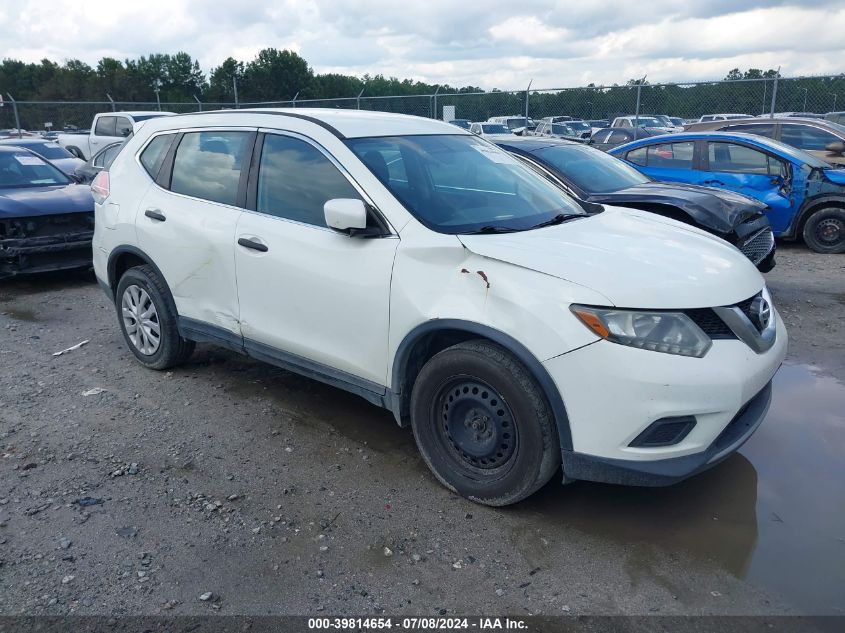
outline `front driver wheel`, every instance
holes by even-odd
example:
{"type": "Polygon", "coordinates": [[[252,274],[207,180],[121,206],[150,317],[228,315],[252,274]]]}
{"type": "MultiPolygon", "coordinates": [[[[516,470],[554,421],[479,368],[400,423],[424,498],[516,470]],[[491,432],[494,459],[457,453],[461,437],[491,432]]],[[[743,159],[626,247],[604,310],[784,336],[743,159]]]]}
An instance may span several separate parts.
{"type": "Polygon", "coordinates": [[[813,212],[804,224],[803,235],[804,240],[808,247],[815,252],[831,254],[845,253],[845,210],[835,207],[826,207],[813,212]]]}
{"type": "Polygon", "coordinates": [[[514,503],[532,494],[550,479],[560,464],[560,448],[553,416],[540,388],[526,368],[506,350],[490,342],[477,340],[458,344],[436,354],[422,368],[413,387],[411,399],[411,420],[415,438],[422,457],[437,479],[448,488],[476,502],[493,506],[502,506],[514,503]]]}

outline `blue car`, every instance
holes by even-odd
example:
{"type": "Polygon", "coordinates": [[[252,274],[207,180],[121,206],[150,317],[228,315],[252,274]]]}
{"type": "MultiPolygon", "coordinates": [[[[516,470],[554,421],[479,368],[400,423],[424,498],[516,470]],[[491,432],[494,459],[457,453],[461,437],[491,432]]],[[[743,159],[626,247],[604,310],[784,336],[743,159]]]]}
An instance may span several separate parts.
{"type": "Polygon", "coordinates": [[[654,180],[695,184],[731,190],[754,198],[767,205],[766,215],[776,236],[791,239],[802,237],[810,249],[822,253],[845,253],[845,169],[838,169],[807,153],[774,140],[743,133],[705,132],[689,132],[642,139],[613,148],[609,153],[623,159],[654,180]]]}
{"type": "Polygon", "coordinates": [[[0,146],[0,279],[26,273],[85,267],[91,265],[94,222],[94,203],[90,187],[82,185],[33,152],[19,147],[0,146]]]}

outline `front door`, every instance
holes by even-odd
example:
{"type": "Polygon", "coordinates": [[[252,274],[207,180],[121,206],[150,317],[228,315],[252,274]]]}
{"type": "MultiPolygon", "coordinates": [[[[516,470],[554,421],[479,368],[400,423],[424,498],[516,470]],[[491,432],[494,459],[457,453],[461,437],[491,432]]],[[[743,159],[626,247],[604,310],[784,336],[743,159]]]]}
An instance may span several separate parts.
{"type": "Polygon", "coordinates": [[[327,200],[337,198],[364,198],[346,175],[322,150],[301,136],[266,133],[255,178],[251,177],[250,208],[240,216],[236,231],[235,256],[242,329],[248,353],[269,360],[278,359],[374,391],[386,385],[390,284],[395,253],[399,242],[398,236],[363,238],[341,233],[327,227],[322,207],[327,200]]]}
{"type": "Polygon", "coordinates": [[[756,148],[736,142],[708,141],[698,178],[697,184],[727,189],[752,197],[768,205],[766,213],[775,235],[779,235],[788,229],[796,211],[796,197],[792,192],[790,168],[784,161],[756,148]]]}

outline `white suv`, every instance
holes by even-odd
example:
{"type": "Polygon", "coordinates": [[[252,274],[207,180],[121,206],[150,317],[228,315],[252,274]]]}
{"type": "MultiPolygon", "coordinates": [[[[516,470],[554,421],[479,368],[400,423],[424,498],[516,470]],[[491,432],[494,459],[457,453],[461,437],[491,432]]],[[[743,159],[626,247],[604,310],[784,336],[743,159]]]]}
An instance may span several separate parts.
{"type": "Polygon", "coordinates": [[[196,341],[213,343],[335,385],[391,410],[400,425],[411,425],[423,459],[443,485],[480,503],[505,506],[532,494],[562,466],[563,478],[655,485],[675,482],[714,464],[738,448],[762,422],[771,397],[771,381],[786,352],[787,335],[757,269],[733,246],[696,228],[644,212],[591,205],[589,213],[555,187],[486,140],[437,120],[371,112],[297,109],[293,110],[236,110],[165,117],[149,121],[92,185],[96,200],[95,272],[117,311],[118,323],[135,358],[152,369],[165,369],[187,359],[196,341]]]}

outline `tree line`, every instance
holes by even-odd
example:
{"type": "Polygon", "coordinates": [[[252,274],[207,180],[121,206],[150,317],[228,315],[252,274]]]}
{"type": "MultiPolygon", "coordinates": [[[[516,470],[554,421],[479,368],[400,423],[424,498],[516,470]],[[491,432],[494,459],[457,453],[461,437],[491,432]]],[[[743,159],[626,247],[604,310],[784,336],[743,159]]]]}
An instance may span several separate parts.
{"type": "Polygon", "coordinates": [[[234,103],[236,88],[240,102],[283,101],[294,99],[314,99],[356,96],[363,88],[368,96],[429,94],[437,91],[480,91],[478,87],[468,86],[459,88],[379,75],[356,76],[332,73],[320,74],[313,71],[304,58],[292,51],[267,48],[260,51],[253,61],[245,62],[229,57],[206,76],[198,62],[187,53],[163,54],[158,53],[133,59],[102,58],[95,67],[74,58],[61,63],[46,59],[34,64],[6,58],[0,64],[0,94],[10,94],[18,101],[105,101],[108,94],[117,102],[148,102],[193,103],[195,98],[204,102],[234,103]]]}

